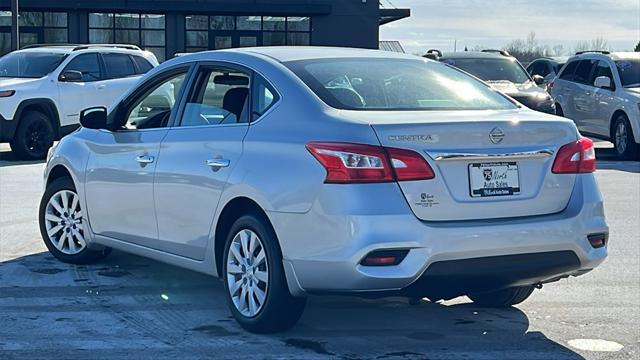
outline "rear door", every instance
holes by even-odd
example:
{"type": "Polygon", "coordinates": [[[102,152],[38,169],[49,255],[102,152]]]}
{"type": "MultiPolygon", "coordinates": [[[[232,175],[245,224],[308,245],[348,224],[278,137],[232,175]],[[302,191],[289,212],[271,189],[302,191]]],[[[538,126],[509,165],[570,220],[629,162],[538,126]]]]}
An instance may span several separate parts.
{"type": "Polygon", "coordinates": [[[590,81],[593,70],[597,62],[597,60],[586,59],[588,60],[580,60],[575,71],[573,79],[576,89],[573,93],[573,110],[574,116],[573,118],[581,131],[588,131],[588,122],[593,116],[596,110],[596,105],[594,101],[594,94],[595,88],[590,81]]]}
{"type": "Polygon", "coordinates": [[[593,95],[594,110],[592,114],[585,122],[584,127],[585,131],[602,136],[606,138],[610,136],[610,119],[613,112],[613,104],[616,102],[615,93],[616,86],[611,67],[606,61],[600,60],[597,64],[591,78],[592,85],[596,78],[602,76],[608,77],[611,81],[611,88],[594,88],[593,95]]]}
{"type": "Polygon", "coordinates": [[[436,172],[436,178],[432,180],[399,182],[399,185],[416,216],[423,220],[436,221],[488,219],[552,214],[561,211],[567,206],[575,181],[575,175],[558,175],[551,172],[554,155],[559,146],[576,140],[575,128],[571,122],[564,120],[540,120],[536,113],[520,113],[518,122],[512,122],[513,113],[507,112],[497,112],[489,116],[482,112],[477,113],[462,111],[458,114],[434,112],[379,114],[371,111],[367,115],[383,146],[410,149],[422,154],[436,172]]]}
{"type": "Polygon", "coordinates": [[[104,67],[105,77],[104,88],[102,91],[104,95],[104,100],[110,104],[127,91],[139,81],[140,77],[136,66],[133,60],[128,54],[122,53],[103,53],[101,56],[104,67]]]}
{"type": "Polygon", "coordinates": [[[174,254],[198,260],[204,260],[205,249],[208,245],[212,226],[219,200],[227,181],[243,152],[243,140],[249,128],[250,112],[250,101],[251,72],[240,67],[210,63],[199,65],[194,83],[182,108],[180,117],[169,131],[162,143],[155,181],[155,201],[158,220],[159,240],[168,251],[174,254]]]}

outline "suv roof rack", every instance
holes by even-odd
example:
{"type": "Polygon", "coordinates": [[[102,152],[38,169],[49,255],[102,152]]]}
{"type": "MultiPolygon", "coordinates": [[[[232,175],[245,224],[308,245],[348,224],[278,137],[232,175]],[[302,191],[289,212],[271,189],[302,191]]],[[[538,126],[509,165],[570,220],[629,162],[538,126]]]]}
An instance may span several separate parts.
{"type": "Polygon", "coordinates": [[[29,49],[47,47],[67,47],[71,48],[75,47],[80,46],[79,44],[75,44],[57,43],[52,43],[48,44],[37,44],[27,45],[20,48],[23,49],[29,49]]]}
{"type": "Polygon", "coordinates": [[[434,60],[439,60],[437,59],[443,56],[443,54],[440,50],[436,49],[429,49],[423,57],[426,58],[434,60]]]}
{"type": "Polygon", "coordinates": [[[503,56],[510,57],[511,57],[511,54],[508,52],[504,50],[494,49],[485,49],[480,52],[487,53],[497,53],[503,56]]]}
{"type": "Polygon", "coordinates": [[[78,45],[74,47],[72,51],[87,50],[85,49],[96,48],[115,48],[131,50],[136,50],[141,51],[141,48],[135,45],[125,44],[88,44],[84,45],[78,45]]]}
{"type": "Polygon", "coordinates": [[[579,51],[575,53],[575,55],[579,55],[587,53],[598,53],[602,54],[607,55],[611,54],[611,52],[606,50],[586,50],[582,51],[579,51]]]}

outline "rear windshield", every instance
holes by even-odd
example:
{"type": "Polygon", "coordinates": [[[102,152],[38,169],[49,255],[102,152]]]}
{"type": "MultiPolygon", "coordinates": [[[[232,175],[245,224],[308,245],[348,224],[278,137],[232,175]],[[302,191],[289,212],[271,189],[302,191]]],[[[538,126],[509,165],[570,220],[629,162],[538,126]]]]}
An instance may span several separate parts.
{"type": "Polygon", "coordinates": [[[620,75],[620,79],[623,87],[640,87],[640,59],[623,59],[615,62],[618,69],[620,75]]]}
{"type": "Polygon", "coordinates": [[[304,60],[284,63],[301,79],[326,103],[334,108],[350,110],[477,110],[490,109],[499,110],[516,108],[516,105],[481,82],[457,70],[438,63],[418,59],[414,60],[404,59],[368,59],[351,58],[342,59],[304,60]]]}
{"type": "Polygon", "coordinates": [[[457,59],[449,59],[442,61],[448,64],[452,65],[465,71],[485,81],[508,81],[513,83],[520,84],[530,81],[529,75],[515,59],[485,59],[463,58],[457,59]]]}
{"type": "Polygon", "coordinates": [[[12,52],[0,58],[0,77],[17,78],[40,78],[45,76],[57,68],[59,64],[63,61],[66,56],[65,54],[34,52],[12,52]]]}

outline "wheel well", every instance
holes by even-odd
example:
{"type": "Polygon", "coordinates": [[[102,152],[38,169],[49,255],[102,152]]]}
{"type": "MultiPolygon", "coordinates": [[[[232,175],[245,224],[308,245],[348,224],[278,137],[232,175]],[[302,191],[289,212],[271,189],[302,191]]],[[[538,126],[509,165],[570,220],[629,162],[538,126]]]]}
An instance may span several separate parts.
{"type": "Polygon", "coordinates": [[[59,117],[55,105],[51,101],[47,100],[29,100],[22,103],[16,113],[16,119],[20,120],[22,116],[30,111],[36,111],[41,112],[48,116],[49,119],[53,128],[56,139],[58,139],[60,135],[60,126],[59,117]]]}
{"type": "Polygon", "coordinates": [[[628,117],[624,111],[622,110],[616,110],[610,120],[610,140],[614,140],[615,137],[614,132],[614,122],[617,117],[621,115],[624,115],[628,120],[628,117]]]}
{"type": "Polygon", "coordinates": [[[47,186],[54,181],[60,178],[67,177],[71,178],[72,180],[72,177],[70,173],[67,169],[67,168],[61,165],[56,165],[49,173],[49,175],[47,179],[47,186]]]}
{"type": "Polygon", "coordinates": [[[215,252],[216,267],[218,275],[222,274],[223,253],[228,234],[232,226],[237,219],[244,215],[251,214],[255,215],[264,219],[269,227],[273,230],[273,227],[263,209],[254,201],[245,197],[240,197],[234,199],[227,203],[222,211],[217,223],[214,240],[215,244],[214,248],[215,252]]]}

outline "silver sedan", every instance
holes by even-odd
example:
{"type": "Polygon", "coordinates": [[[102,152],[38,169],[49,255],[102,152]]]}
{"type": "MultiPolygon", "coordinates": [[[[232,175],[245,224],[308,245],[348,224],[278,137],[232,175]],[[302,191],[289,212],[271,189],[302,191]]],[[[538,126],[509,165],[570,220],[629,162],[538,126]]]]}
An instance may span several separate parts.
{"type": "Polygon", "coordinates": [[[486,306],[510,306],[525,300],[535,288],[562,278],[584,274],[601,263],[607,255],[608,229],[595,176],[595,158],[592,141],[580,137],[572,121],[528,110],[478,80],[444,64],[412,56],[357,49],[283,47],[218,51],[182,56],[158,66],[111,108],[93,108],[82,111],[82,129],[64,138],[49,154],[45,174],[45,189],[40,208],[40,228],[46,247],[60,260],[71,263],[97,262],[115,248],[222,278],[232,314],[243,327],[253,332],[272,332],[291,328],[302,314],[306,296],[313,293],[391,294],[440,300],[465,295],[486,306]]]}

